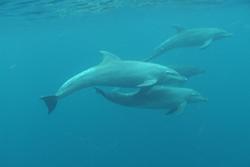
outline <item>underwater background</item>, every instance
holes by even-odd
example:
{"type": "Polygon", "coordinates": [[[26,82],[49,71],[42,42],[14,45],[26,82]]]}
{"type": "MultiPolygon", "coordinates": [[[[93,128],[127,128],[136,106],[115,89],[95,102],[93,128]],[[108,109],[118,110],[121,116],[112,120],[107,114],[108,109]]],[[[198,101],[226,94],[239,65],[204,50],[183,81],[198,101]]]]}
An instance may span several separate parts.
{"type": "Polygon", "coordinates": [[[106,1],[102,3],[93,0],[90,6],[83,3],[72,6],[71,1],[31,1],[4,1],[0,1],[0,60],[1,92],[0,99],[1,103],[0,116],[0,167],[7,167],[41,167],[66,167],[70,166],[79,167],[97,167],[101,166],[118,167],[212,167],[250,167],[250,57],[250,1],[217,1],[157,1],[126,1],[106,1]],[[181,25],[188,28],[205,27],[218,27],[233,33],[232,37],[214,43],[203,51],[198,48],[182,48],[171,51],[153,61],[163,65],[172,64],[194,66],[207,70],[205,74],[192,78],[184,87],[194,88],[208,98],[208,102],[188,106],[183,113],[167,116],[159,111],[130,108],[111,103],[97,94],[92,88],[82,90],[60,101],[56,109],[52,114],[48,115],[47,110],[40,98],[43,95],[53,94],[65,80],[88,67],[98,64],[102,58],[98,50],[107,50],[117,55],[123,59],[140,60],[151,55],[157,45],[176,32],[171,25],[181,25]]]}

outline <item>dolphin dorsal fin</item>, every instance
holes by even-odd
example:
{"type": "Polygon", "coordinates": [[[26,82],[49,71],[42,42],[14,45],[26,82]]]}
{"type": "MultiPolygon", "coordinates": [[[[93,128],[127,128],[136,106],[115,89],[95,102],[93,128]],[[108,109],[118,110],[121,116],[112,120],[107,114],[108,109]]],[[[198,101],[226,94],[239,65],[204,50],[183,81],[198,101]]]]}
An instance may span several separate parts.
{"type": "Polygon", "coordinates": [[[101,55],[102,53],[103,58],[102,62],[99,64],[105,64],[116,61],[120,61],[121,60],[120,57],[117,56],[109,52],[104,50],[100,50],[101,51],[99,51],[101,55]]]}
{"type": "Polygon", "coordinates": [[[178,33],[185,31],[187,29],[185,27],[178,25],[172,25],[172,26],[176,31],[178,33]]]}

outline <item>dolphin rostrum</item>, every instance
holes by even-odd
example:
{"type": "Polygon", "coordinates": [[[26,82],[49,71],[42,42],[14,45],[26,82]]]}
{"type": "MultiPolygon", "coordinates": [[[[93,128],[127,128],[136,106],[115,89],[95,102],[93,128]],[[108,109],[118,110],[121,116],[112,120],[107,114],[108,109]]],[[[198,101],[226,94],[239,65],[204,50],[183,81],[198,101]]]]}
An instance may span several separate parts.
{"type": "Polygon", "coordinates": [[[114,103],[126,106],[139,108],[150,109],[161,109],[165,110],[167,114],[169,114],[183,111],[187,104],[190,103],[201,102],[206,101],[208,100],[201,95],[201,94],[196,91],[192,89],[175,87],[162,85],[157,85],[150,87],[146,88],[142,88],[138,91],[126,93],[120,91],[114,90],[110,92],[105,91],[99,88],[95,88],[97,93],[101,94],[104,97],[110,101],[114,103]]]}
{"type": "Polygon", "coordinates": [[[168,51],[176,48],[193,47],[199,47],[203,49],[209,46],[213,41],[232,36],[232,33],[230,33],[222,29],[216,28],[198,28],[188,29],[178,26],[172,26],[176,29],[177,33],[160,44],[155,50],[155,51],[154,55],[146,59],[145,61],[149,61],[163,54],[168,51]]]}
{"type": "Polygon", "coordinates": [[[99,51],[103,56],[103,61],[99,65],[91,67],[90,68],[79,73],[66,81],[57,91],[54,95],[41,97],[47,106],[49,113],[55,109],[58,100],[67,96],[81,89],[93,86],[111,86],[115,87],[138,88],[152,86],[156,84],[164,84],[181,82],[187,80],[186,77],[179,75],[179,73],[172,69],[161,65],[152,63],[137,61],[122,60],[115,55],[106,51],[99,51]]]}

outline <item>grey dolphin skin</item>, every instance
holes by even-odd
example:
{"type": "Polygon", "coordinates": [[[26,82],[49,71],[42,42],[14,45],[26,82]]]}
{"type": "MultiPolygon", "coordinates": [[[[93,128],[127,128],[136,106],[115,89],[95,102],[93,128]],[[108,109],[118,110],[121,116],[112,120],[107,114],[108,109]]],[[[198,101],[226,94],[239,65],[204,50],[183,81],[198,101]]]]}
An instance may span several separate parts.
{"type": "Polygon", "coordinates": [[[186,29],[182,27],[178,26],[172,26],[176,29],[177,33],[160,44],[156,49],[154,55],[146,59],[145,61],[149,61],[163,54],[168,51],[176,48],[193,47],[199,47],[203,49],[209,46],[213,41],[221,39],[232,36],[232,33],[230,33],[222,29],[216,28],[200,28],[186,29]]]}
{"type": "Polygon", "coordinates": [[[166,111],[166,114],[169,114],[183,111],[188,103],[204,102],[208,100],[201,95],[201,94],[196,91],[192,89],[186,88],[173,87],[158,85],[147,88],[142,88],[138,91],[128,93],[124,93],[119,91],[114,91],[108,92],[103,90],[99,88],[95,88],[97,93],[98,93],[110,101],[114,103],[119,104],[125,106],[140,108],[149,109],[162,109],[166,111]]]}
{"type": "Polygon", "coordinates": [[[187,80],[186,77],[179,75],[179,73],[172,69],[158,64],[136,61],[122,60],[118,57],[113,54],[106,51],[99,51],[103,56],[103,61],[99,65],[95,66],[83,71],[69,79],[62,85],[54,95],[50,96],[41,97],[47,106],[49,113],[55,109],[58,100],[67,96],[81,89],[93,86],[109,86],[118,87],[137,88],[151,86],[157,84],[163,84],[183,82],[183,81],[187,80]]]}
{"type": "Polygon", "coordinates": [[[173,65],[169,65],[167,66],[173,69],[179,73],[181,75],[189,79],[189,78],[199,75],[206,73],[206,71],[204,69],[196,67],[191,66],[187,66],[173,65]]]}

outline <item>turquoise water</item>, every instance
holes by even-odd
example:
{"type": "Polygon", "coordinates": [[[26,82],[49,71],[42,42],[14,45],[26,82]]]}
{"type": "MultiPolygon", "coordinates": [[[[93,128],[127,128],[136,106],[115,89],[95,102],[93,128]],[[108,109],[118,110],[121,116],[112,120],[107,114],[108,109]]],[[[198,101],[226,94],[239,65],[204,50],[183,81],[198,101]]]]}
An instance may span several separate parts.
{"type": "MultiPolygon", "coordinates": [[[[178,4],[166,5],[162,4],[141,6],[121,6],[100,12],[87,12],[71,14],[71,9],[67,10],[66,14],[60,15],[56,11],[50,14],[46,11],[34,13],[18,14],[9,7],[19,7],[5,2],[0,19],[0,30],[1,34],[0,43],[1,104],[0,119],[0,167],[31,167],[36,166],[59,167],[95,167],[99,166],[132,167],[212,167],[250,167],[250,120],[250,88],[249,44],[250,40],[250,9],[248,1],[214,4],[184,5],[178,4]],[[148,110],[124,107],[110,102],[98,95],[91,88],[80,91],[60,101],[56,109],[52,114],[48,115],[46,107],[39,98],[43,95],[53,94],[65,80],[88,67],[98,64],[102,58],[98,50],[107,50],[119,56],[123,59],[140,60],[151,55],[155,47],[176,32],[171,26],[177,24],[188,28],[203,27],[219,27],[233,33],[233,37],[214,42],[203,51],[198,48],[182,48],[170,51],[153,62],[164,65],[175,64],[193,66],[205,69],[206,73],[191,79],[185,86],[197,90],[208,98],[208,102],[188,106],[183,113],[167,116],[158,110],[148,110]]],[[[23,7],[17,11],[25,13],[30,10],[23,7]]],[[[30,8],[34,2],[30,1],[25,7],[30,8]]],[[[67,4],[61,4],[67,9],[67,4]]]]}

